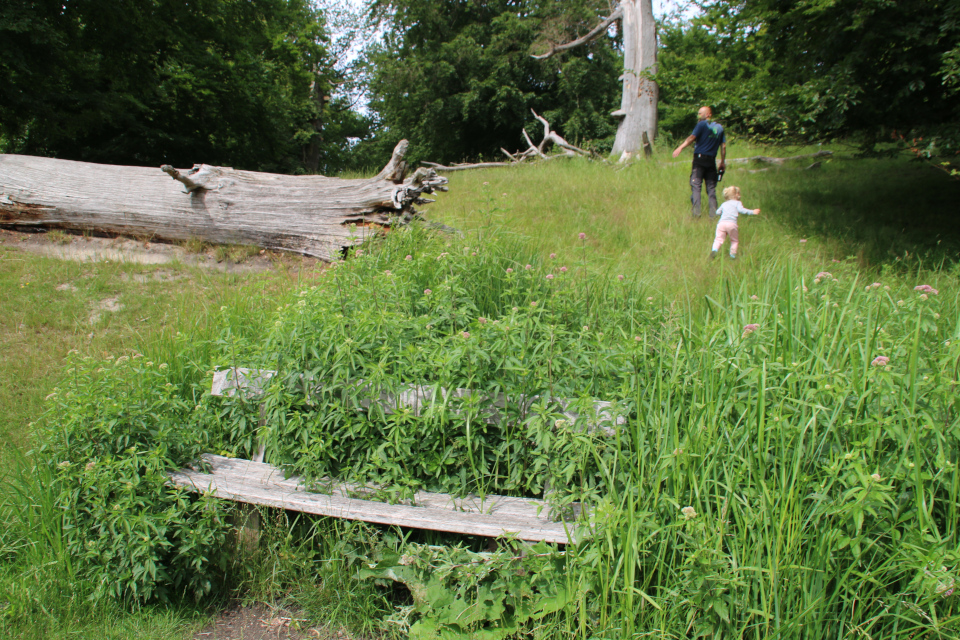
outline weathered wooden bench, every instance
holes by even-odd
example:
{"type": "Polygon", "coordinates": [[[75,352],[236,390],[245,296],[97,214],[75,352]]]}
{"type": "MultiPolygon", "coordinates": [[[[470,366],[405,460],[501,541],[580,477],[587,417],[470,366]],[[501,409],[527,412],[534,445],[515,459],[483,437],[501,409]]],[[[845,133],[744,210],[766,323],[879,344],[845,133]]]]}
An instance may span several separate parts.
{"type": "MultiPolygon", "coordinates": [[[[551,509],[545,500],[492,495],[458,498],[443,494],[419,491],[410,499],[394,505],[369,498],[377,491],[368,487],[336,481],[324,481],[325,492],[308,491],[300,477],[285,478],[283,470],[263,462],[265,447],[261,444],[253,460],[242,460],[207,454],[203,457],[202,470],[190,468],[171,473],[173,484],[246,504],[280,508],[305,513],[384,524],[489,537],[513,537],[528,541],[543,541],[568,544],[578,542],[583,525],[576,522],[577,509],[571,513],[571,521],[555,521],[550,517],[551,509]]],[[[395,394],[382,393],[363,401],[367,409],[376,402],[387,414],[402,408],[413,410],[416,415],[435,397],[463,396],[471,391],[459,389],[453,391],[408,385],[395,394]]],[[[216,372],[211,391],[212,395],[229,396],[241,394],[251,397],[261,394],[266,384],[277,372],[267,370],[233,368],[216,372]]],[[[625,421],[611,414],[611,402],[594,402],[596,425],[608,434],[625,421]]],[[[498,409],[504,409],[505,399],[497,397],[483,420],[493,422],[500,420],[498,409]]],[[[559,401],[566,418],[574,422],[579,416],[568,408],[572,401],[559,401]]]]}

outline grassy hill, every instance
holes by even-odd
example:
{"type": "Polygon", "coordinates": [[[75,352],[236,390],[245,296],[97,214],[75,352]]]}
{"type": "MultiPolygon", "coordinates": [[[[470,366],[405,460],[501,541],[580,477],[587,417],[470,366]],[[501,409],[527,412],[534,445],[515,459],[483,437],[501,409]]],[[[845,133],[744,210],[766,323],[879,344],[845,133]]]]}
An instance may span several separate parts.
{"type": "MultiPolygon", "coordinates": [[[[595,540],[565,555],[544,549],[543,556],[564,570],[562,585],[547,565],[528,567],[564,608],[523,628],[544,637],[621,637],[655,629],[682,637],[694,630],[726,637],[868,633],[876,637],[915,632],[956,637],[957,605],[939,588],[956,578],[958,493],[955,389],[960,327],[955,207],[960,185],[920,164],[838,155],[818,168],[729,169],[723,184],[741,186],[745,206],[763,208],[762,217],[742,219],[740,260],[708,259],[714,224],[689,217],[688,162],[641,163],[625,167],[578,161],[451,174],[451,190],[428,209],[428,217],[463,230],[463,238],[417,230],[389,233],[331,271],[286,264],[257,275],[218,274],[176,264],[162,270],[136,265],[65,263],[0,246],[0,373],[6,453],[5,531],[0,537],[0,629],[8,637],[186,638],[204,614],[188,599],[173,598],[173,606],[131,606],[105,596],[143,582],[141,557],[165,561],[164,540],[89,532],[75,548],[76,530],[129,513],[130,522],[148,522],[157,486],[120,480],[148,476],[127,453],[131,438],[159,465],[199,446],[242,454],[251,434],[225,427],[249,408],[215,404],[201,396],[209,367],[228,362],[286,362],[394,384],[414,374],[448,386],[512,385],[527,394],[555,388],[574,397],[601,396],[624,403],[631,430],[616,442],[564,432],[556,445],[573,466],[543,469],[606,517],[595,540]],[[306,347],[349,355],[350,365],[309,352],[306,347]],[[160,432],[177,434],[162,454],[155,447],[160,432]],[[30,448],[43,454],[16,466],[30,448]]],[[[199,546],[203,571],[224,577],[221,594],[294,602],[309,616],[380,636],[420,618],[453,628],[446,611],[418,609],[402,592],[356,580],[352,562],[414,544],[427,562],[439,562],[430,545],[451,549],[448,566],[514,562],[510,556],[483,555],[486,542],[415,533],[402,541],[389,531],[339,523],[289,524],[278,514],[257,556],[210,568],[219,551],[199,546]]],[[[538,442],[551,442],[551,420],[511,434],[462,435],[456,422],[382,424],[349,417],[354,453],[332,448],[349,439],[329,435],[282,452],[306,470],[367,474],[408,486],[436,482],[446,490],[492,487],[525,495],[543,487],[514,469],[543,462],[538,442]],[[430,470],[421,449],[448,437],[463,480],[430,470]],[[397,448],[390,466],[375,457],[386,433],[397,448]]],[[[271,409],[279,436],[303,428],[303,408],[294,399],[271,409]]],[[[462,582],[430,584],[466,604],[462,582]]],[[[735,157],[764,151],[732,146],[735,157]]],[[[196,532],[212,531],[209,521],[197,520],[196,532]]]]}
{"type": "MultiPolygon", "coordinates": [[[[589,259],[596,269],[638,273],[666,295],[680,295],[683,290],[702,291],[720,274],[719,265],[706,262],[716,226],[706,219],[706,197],[702,219],[691,219],[689,204],[689,158],[680,161],[663,160],[620,167],[578,160],[558,161],[535,166],[451,173],[450,192],[429,208],[429,217],[471,230],[499,225],[530,240],[542,253],[578,250],[577,233],[588,234],[589,259]]],[[[835,156],[822,162],[819,169],[807,170],[810,160],[798,160],[776,168],[757,163],[731,164],[717,191],[730,184],[741,187],[745,207],[763,209],[761,218],[740,219],[742,273],[773,261],[796,257],[812,265],[853,258],[859,267],[870,268],[920,258],[929,268],[945,258],[955,260],[960,253],[956,203],[960,201],[960,183],[923,164],[896,159],[859,159],[837,147],[835,156]]],[[[783,157],[817,151],[810,148],[766,149],[731,144],[731,158],[764,155],[783,157]]]]}

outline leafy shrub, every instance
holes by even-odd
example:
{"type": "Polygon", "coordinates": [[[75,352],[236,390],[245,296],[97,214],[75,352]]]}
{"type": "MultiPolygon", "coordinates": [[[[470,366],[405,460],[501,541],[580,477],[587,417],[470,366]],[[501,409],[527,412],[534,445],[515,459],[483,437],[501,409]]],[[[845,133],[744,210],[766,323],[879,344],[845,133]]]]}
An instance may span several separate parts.
{"type": "Polygon", "coordinates": [[[167,472],[196,460],[211,440],[191,417],[196,407],[169,380],[168,365],[123,356],[105,363],[73,358],[70,383],[53,394],[53,408],[47,418],[48,438],[36,457],[52,468],[56,479],[51,483],[62,515],[66,550],[98,592],[135,600],[166,599],[184,594],[199,597],[209,594],[221,579],[227,556],[224,552],[229,511],[215,500],[169,485],[167,472]]]}

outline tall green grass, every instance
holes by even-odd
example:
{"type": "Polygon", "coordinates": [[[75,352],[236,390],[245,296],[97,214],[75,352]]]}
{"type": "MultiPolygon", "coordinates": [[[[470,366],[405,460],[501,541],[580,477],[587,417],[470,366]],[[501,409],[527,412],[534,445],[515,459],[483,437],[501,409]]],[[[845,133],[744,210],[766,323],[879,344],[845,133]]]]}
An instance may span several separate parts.
{"type": "MultiPolygon", "coordinates": [[[[182,335],[158,361],[88,362],[77,369],[81,384],[57,392],[59,422],[47,448],[61,487],[88,486],[87,476],[96,472],[96,494],[67,492],[69,543],[97,556],[120,553],[126,538],[103,528],[99,495],[112,495],[123,517],[170,523],[171,505],[150,460],[176,467],[204,448],[249,456],[257,439],[267,439],[267,459],[308,476],[374,481],[396,498],[417,486],[446,491],[538,495],[550,481],[551,499],[561,512],[573,501],[583,504],[585,540],[556,557],[558,570],[526,569],[563,585],[564,609],[548,615],[531,604],[525,619],[514,605],[444,581],[427,583],[458,605],[482,611],[464,623],[425,600],[398,600],[413,633],[431,629],[501,638],[498,631],[534,623],[556,625],[551,634],[609,638],[640,635],[735,637],[894,637],[905,633],[954,638],[960,620],[952,588],[957,579],[960,437],[956,390],[960,351],[956,276],[924,271],[925,281],[863,278],[852,260],[817,273],[793,257],[770,261],[754,272],[724,272],[699,305],[677,306],[629,278],[590,269],[587,235],[580,247],[546,259],[488,227],[461,240],[413,227],[366,246],[263,316],[262,330],[240,331],[226,318],[220,338],[204,343],[182,335]],[[258,428],[256,402],[205,395],[208,368],[239,365],[279,370],[265,395],[266,427],[258,428]],[[464,397],[438,400],[420,416],[363,409],[363,399],[411,383],[473,390],[464,397]],[[626,417],[624,426],[600,419],[615,435],[606,436],[588,411],[570,423],[553,399],[613,400],[612,414],[626,417]],[[497,392],[509,398],[501,424],[487,424],[482,418],[497,392]],[[130,488],[127,474],[143,468],[140,483],[130,488]],[[190,366],[177,370],[166,362],[175,355],[190,366]],[[514,400],[539,397],[530,408],[514,400]]],[[[103,580],[119,569],[125,581],[117,594],[137,599],[172,588],[204,593],[195,571],[215,572],[217,554],[228,552],[219,524],[204,516],[210,506],[171,494],[189,524],[198,564],[168,554],[184,541],[178,532],[156,535],[135,555],[79,570],[103,580]],[[137,574],[138,561],[155,564],[156,573],[137,574]]],[[[405,552],[404,542],[386,536],[363,553],[405,552]]],[[[527,598],[560,597],[549,581],[527,598]]],[[[330,548],[318,541],[311,552],[323,556],[330,548]]]]}
{"type": "MultiPolygon", "coordinates": [[[[154,295],[177,295],[178,307],[137,329],[138,317],[120,315],[123,339],[82,350],[59,381],[41,432],[23,436],[44,449],[5,490],[8,517],[0,591],[7,593],[2,628],[18,638],[91,629],[123,609],[133,629],[164,616],[135,603],[164,592],[182,613],[146,633],[166,637],[191,623],[190,594],[206,592],[199,574],[222,586],[211,591],[277,599],[293,597],[310,611],[371,633],[430,629],[493,638],[509,628],[538,637],[840,637],[957,636],[958,513],[960,494],[956,389],[960,360],[957,268],[928,261],[938,246],[921,238],[921,261],[896,238],[865,233],[816,218],[821,208],[787,192],[784,175],[812,193],[861,183],[875,171],[895,186],[897,173],[878,164],[869,170],[839,162],[816,173],[727,173],[766,217],[743,221],[741,261],[706,261],[713,225],[686,220],[686,166],[642,164],[624,169],[573,163],[459,176],[437,216],[468,231],[463,239],[414,228],[373,243],[325,274],[302,274],[301,283],[258,282],[238,289],[205,280],[199,299],[157,285],[154,295]],[[578,500],[587,506],[585,542],[562,550],[486,550],[486,541],[264,514],[271,523],[257,555],[235,555],[226,522],[230,507],[167,491],[161,473],[206,450],[249,456],[255,439],[267,435],[269,460],[310,476],[353,477],[384,484],[388,500],[418,488],[538,495],[550,479],[558,509],[578,500]],[[376,393],[419,382],[478,392],[418,416],[358,410],[361,378],[376,393]],[[282,372],[267,395],[268,424],[260,433],[256,403],[207,396],[212,367],[261,366],[282,372]],[[551,398],[612,400],[625,421],[612,438],[561,416],[551,398]],[[534,408],[507,407],[505,426],[484,424],[485,396],[541,396],[534,408]],[[382,581],[415,569],[410,593],[382,581]],[[126,522],[147,533],[145,541],[103,525],[126,522]],[[446,598],[430,603],[414,595],[422,585],[446,598]]],[[[38,264],[63,279],[49,263],[25,262],[3,286],[24,293],[38,264]]],[[[19,297],[13,312],[39,319],[49,291],[35,299],[19,297]]],[[[863,193],[850,188],[847,202],[861,216],[863,193]]],[[[120,288],[119,274],[102,273],[104,291],[120,288]]],[[[69,334],[69,321],[49,329],[69,334]]]]}

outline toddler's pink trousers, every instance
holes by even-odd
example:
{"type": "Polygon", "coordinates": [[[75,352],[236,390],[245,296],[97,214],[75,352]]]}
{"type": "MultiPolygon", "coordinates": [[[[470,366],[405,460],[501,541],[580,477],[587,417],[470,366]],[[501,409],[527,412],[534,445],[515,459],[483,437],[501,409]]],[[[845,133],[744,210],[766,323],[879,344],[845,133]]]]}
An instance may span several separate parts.
{"type": "Polygon", "coordinates": [[[731,242],[730,253],[735,255],[737,251],[739,242],[737,221],[726,220],[728,221],[720,221],[717,226],[715,239],[713,245],[713,251],[718,251],[723,244],[728,235],[731,242]]]}

